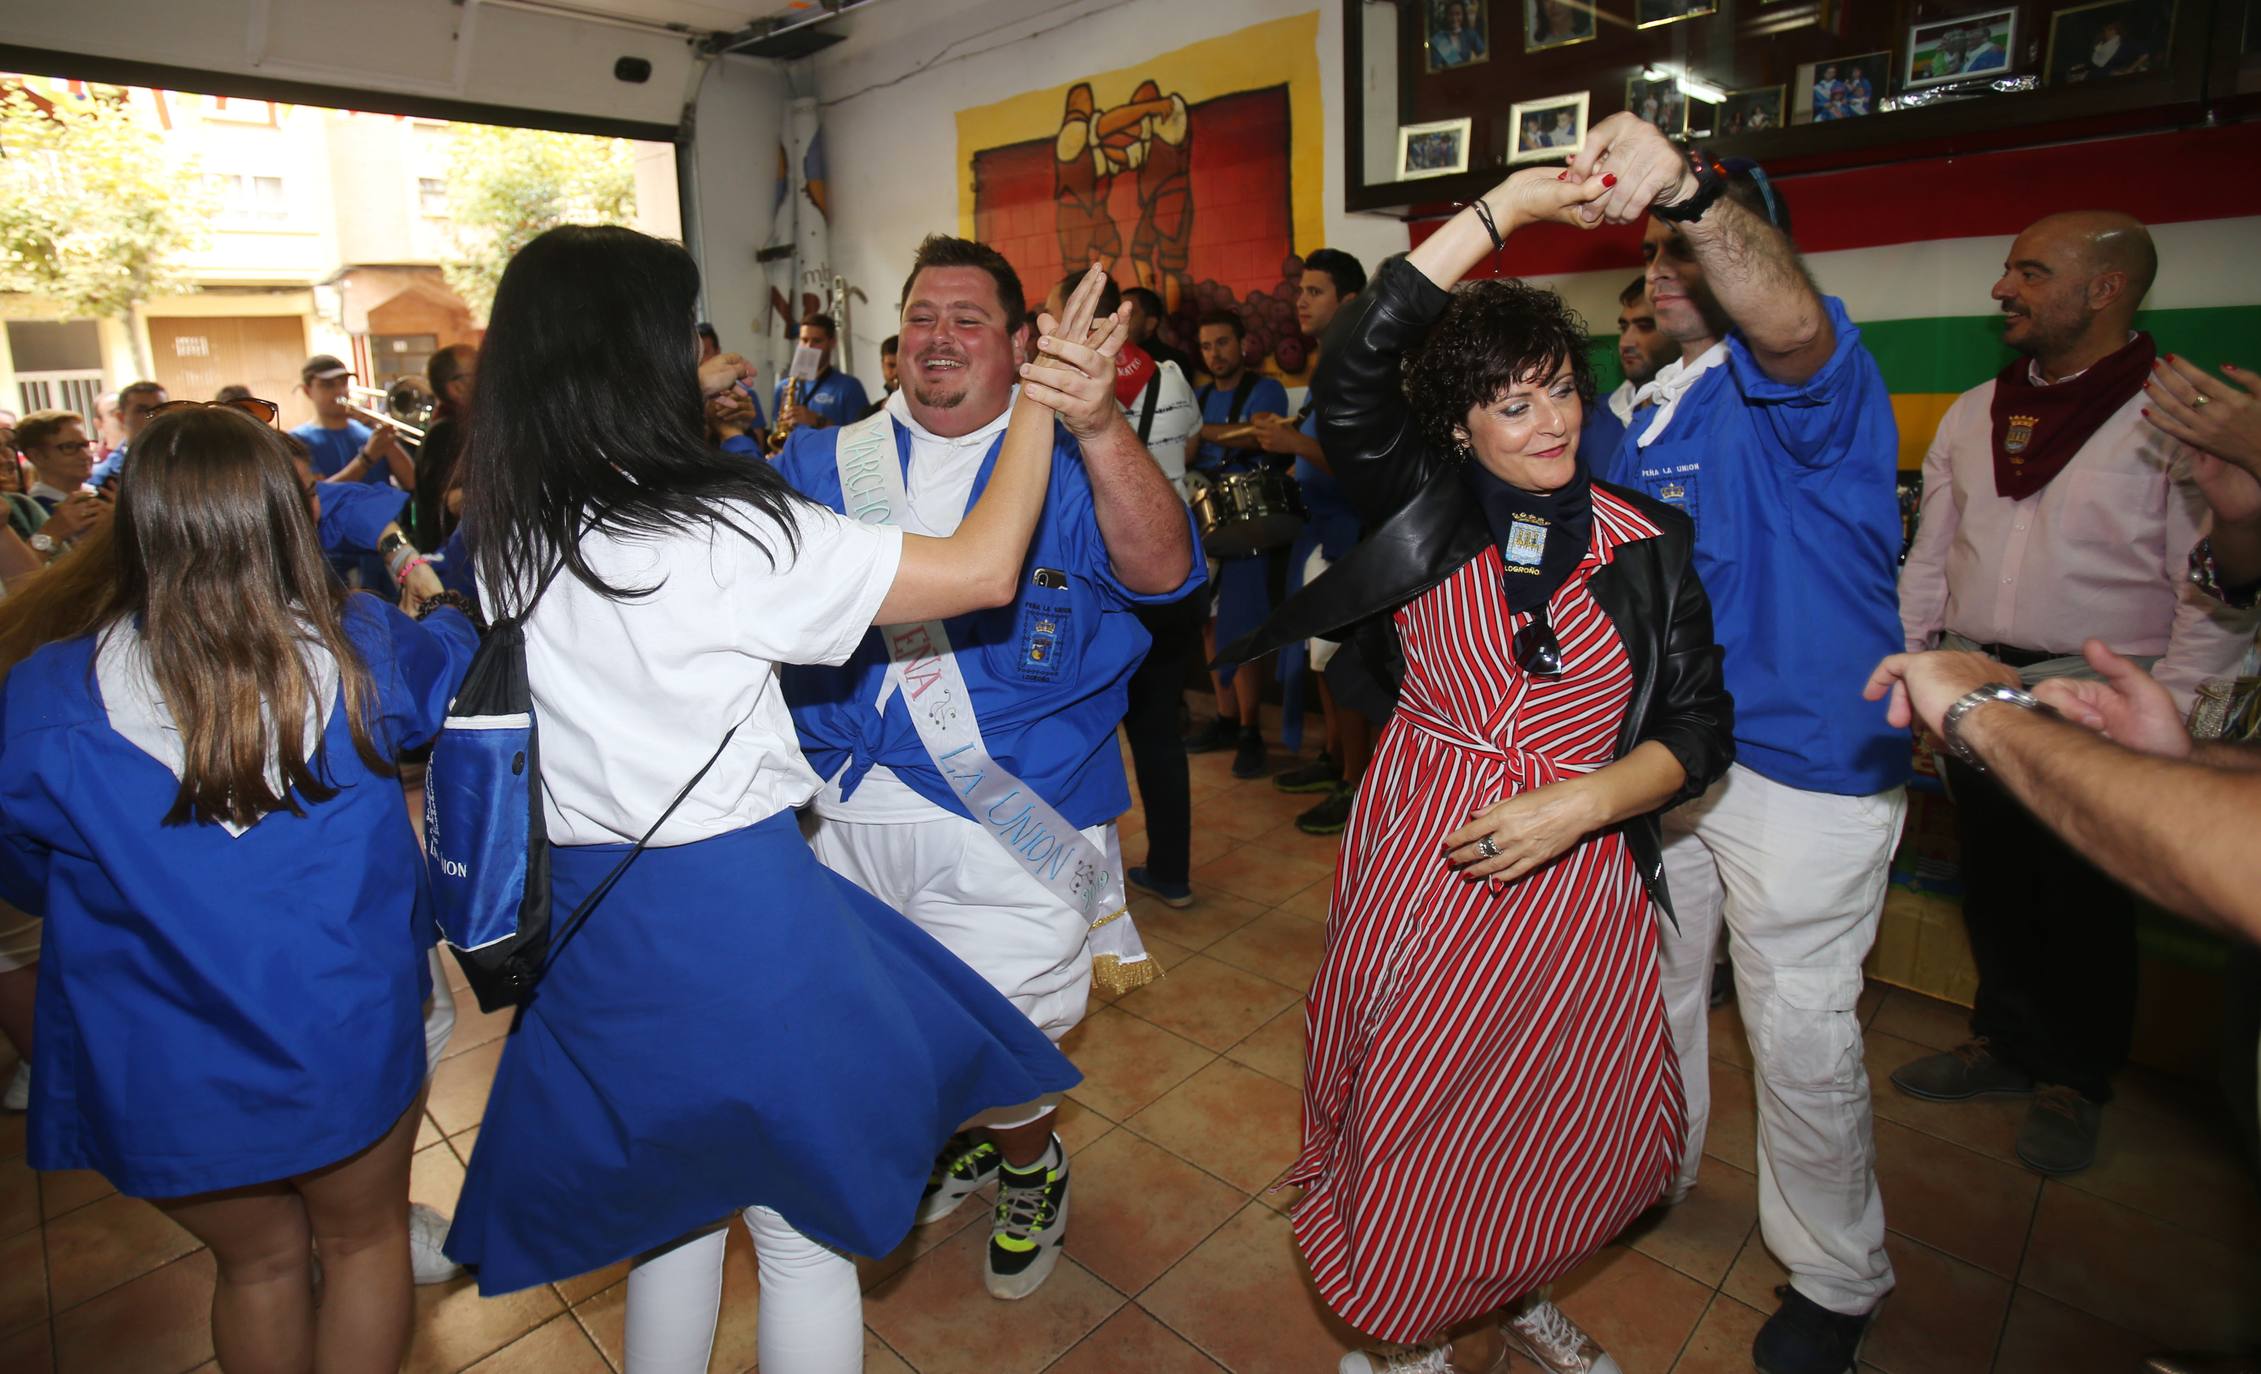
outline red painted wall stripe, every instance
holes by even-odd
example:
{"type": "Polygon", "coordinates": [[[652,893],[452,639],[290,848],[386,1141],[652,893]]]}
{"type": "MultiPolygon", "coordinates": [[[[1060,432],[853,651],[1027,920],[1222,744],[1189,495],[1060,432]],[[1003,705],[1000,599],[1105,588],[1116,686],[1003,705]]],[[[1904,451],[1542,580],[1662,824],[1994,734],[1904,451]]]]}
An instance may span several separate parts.
{"type": "MultiPolygon", "coordinates": [[[[2261,181],[2250,170],[2261,165],[2261,122],[1906,162],[1889,166],[1785,176],[1779,182],[1792,205],[1798,245],[1809,254],[1953,237],[2012,236],[2041,215],[2062,209],[2120,209],[2152,224],[2261,214],[2261,181]]],[[[1639,226],[1610,226],[1588,232],[1544,224],[1519,233],[1503,259],[1517,275],[1547,275],[1636,267],[1639,263],[1639,226]]],[[[1431,219],[1409,225],[1412,243],[1421,243],[1442,221],[1431,219]]],[[[1496,266],[1477,275],[1502,275],[1496,266]]]]}

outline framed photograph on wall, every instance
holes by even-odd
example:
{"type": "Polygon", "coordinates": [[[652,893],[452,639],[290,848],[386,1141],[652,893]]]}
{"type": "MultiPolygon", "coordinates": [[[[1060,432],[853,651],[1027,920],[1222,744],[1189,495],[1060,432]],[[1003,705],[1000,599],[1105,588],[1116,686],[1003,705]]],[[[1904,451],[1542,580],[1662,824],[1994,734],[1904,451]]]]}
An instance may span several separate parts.
{"type": "Polygon", "coordinates": [[[1635,27],[1644,29],[1714,14],[1718,9],[1717,0],[1635,0],[1635,27]]]}
{"type": "Polygon", "coordinates": [[[1656,127],[1670,137],[1682,137],[1688,132],[1688,104],[1676,77],[1668,75],[1652,79],[1637,77],[1627,80],[1625,108],[1656,127]]]}
{"type": "Polygon", "coordinates": [[[1509,115],[1509,163],[1545,161],[1570,156],[1582,148],[1588,127],[1589,93],[1581,92],[1515,103],[1509,115]]]}
{"type": "MultiPolygon", "coordinates": [[[[2108,0],[2058,11],[2052,17],[2045,68],[2045,83],[2055,85],[2163,70],[2167,64],[2174,9],[2171,0],[2108,0]]],[[[2250,9],[2243,45],[2245,53],[2254,51],[2250,9]]]]}
{"type": "Polygon", "coordinates": [[[1423,0],[1426,69],[1430,72],[1458,69],[1489,60],[1488,0],[1423,0]]]}
{"type": "Polygon", "coordinates": [[[1396,175],[1400,181],[1460,173],[1467,170],[1472,119],[1464,118],[1401,126],[1399,133],[1396,175]]]}
{"type": "Polygon", "coordinates": [[[2018,9],[2007,7],[1954,19],[1914,25],[1909,32],[1903,87],[1918,88],[1956,81],[2003,75],[2014,65],[2018,9]]]}
{"type": "Polygon", "coordinates": [[[1802,110],[1809,110],[1812,123],[1860,117],[1875,113],[1889,88],[1892,55],[1888,50],[1821,61],[1800,69],[1799,105],[1802,110]]]}
{"type": "Polygon", "coordinates": [[[1763,131],[1779,127],[1786,122],[1786,86],[1778,85],[1727,92],[1718,114],[1714,136],[1730,136],[1763,131]]]}
{"type": "Polygon", "coordinates": [[[1522,0],[1524,15],[1524,51],[1533,52],[1589,41],[1597,36],[1597,23],[1594,8],[1585,0],[1522,0]]]}

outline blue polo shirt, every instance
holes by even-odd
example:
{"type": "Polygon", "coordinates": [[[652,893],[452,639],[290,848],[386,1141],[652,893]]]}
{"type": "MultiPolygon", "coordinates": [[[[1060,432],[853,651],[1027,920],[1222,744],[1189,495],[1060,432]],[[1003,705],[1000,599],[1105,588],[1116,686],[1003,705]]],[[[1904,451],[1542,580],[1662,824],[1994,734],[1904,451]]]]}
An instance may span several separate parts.
{"type": "MultiPolygon", "coordinates": [[[[1098,526],[1090,486],[1076,442],[1056,428],[1052,478],[1014,603],[949,618],[945,623],[989,752],[1079,829],[1112,820],[1130,806],[1115,730],[1127,707],[1127,681],[1151,643],[1133,608],[1176,601],[1199,586],[1206,572],[1196,556],[1181,587],[1156,597],[1133,593],[1116,578],[1098,526]]],[[[780,678],[807,758],[820,777],[838,777],[843,795],[850,795],[873,764],[884,764],[906,785],[937,807],[971,818],[954,788],[944,779],[918,737],[902,694],[890,694],[883,716],[875,709],[889,662],[876,629],[842,667],[783,666],[780,678]]],[[[845,511],[835,458],[840,429],[796,430],[777,461],[780,472],[802,494],[837,511],[845,511]]],[[[1003,435],[991,444],[973,484],[968,509],[986,487],[1002,445],[1003,435]]],[[[911,436],[893,421],[898,460],[908,472],[911,436]]]]}
{"type": "MultiPolygon", "coordinates": [[[[1362,524],[1343,493],[1338,478],[1299,455],[1292,470],[1308,510],[1309,522],[1297,548],[1304,556],[1315,546],[1330,563],[1344,557],[1360,538],[1362,524]]],[[[1317,438],[1318,409],[1314,405],[1299,421],[1297,429],[1308,437],[1317,438]]],[[[1291,591],[1301,585],[1303,557],[1292,558],[1289,573],[1291,591]]]]}
{"type": "MultiPolygon", "coordinates": [[[[342,429],[327,429],[317,421],[308,422],[290,432],[308,445],[311,455],[311,466],[316,476],[327,478],[342,470],[367,445],[372,433],[371,428],[357,420],[349,420],[342,429]]],[[[389,471],[383,463],[373,463],[361,481],[372,483],[389,483],[389,471]]]]}
{"type": "Polygon", "coordinates": [[[1586,462],[1590,472],[1600,473],[1608,468],[1622,441],[1627,427],[1610,406],[1608,394],[1599,395],[1585,409],[1578,454],[1586,462]]]}
{"type": "Polygon", "coordinates": [[[1695,563],[1710,599],[1727,685],[1734,697],[1737,761],[1788,787],[1844,795],[1870,795],[1907,781],[1912,756],[1906,734],[1885,723],[1883,706],[1862,700],[1862,690],[1877,661],[1904,648],[1894,577],[1902,534],[1896,495],[1898,441],[1896,423],[1879,369],[1838,299],[1824,299],[1836,336],[1835,352],[1818,373],[1801,384],[1784,384],[1766,376],[1739,335],[1726,340],[1726,361],[1695,379],[1655,443],[1639,446],[1653,416],[1640,412],[1618,451],[1609,477],[1686,511],[1696,525],[1695,563]]]}
{"type": "MultiPolygon", "coordinates": [[[[1204,424],[1227,424],[1244,422],[1257,413],[1290,414],[1287,395],[1284,385],[1273,377],[1259,377],[1250,392],[1247,403],[1235,415],[1233,407],[1234,388],[1221,388],[1210,382],[1199,389],[1204,424]]],[[[1231,448],[1206,441],[1198,447],[1193,466],[1204,468],[1248,466],[1264,456],[1256,450],[1231,448]]]]}
{"type": "MultiPolygon", "coordinates": [[[[855,376],[833,369],[807,388],[802,402],[810,411],[823,417],[834,426],[846,425],[861,417],[869,406],[865,388],[855,376]]],[[[784,392],[789,380],[781,377],[773,390],[772,413],[781,413],[784,405],[784,392]]]]}

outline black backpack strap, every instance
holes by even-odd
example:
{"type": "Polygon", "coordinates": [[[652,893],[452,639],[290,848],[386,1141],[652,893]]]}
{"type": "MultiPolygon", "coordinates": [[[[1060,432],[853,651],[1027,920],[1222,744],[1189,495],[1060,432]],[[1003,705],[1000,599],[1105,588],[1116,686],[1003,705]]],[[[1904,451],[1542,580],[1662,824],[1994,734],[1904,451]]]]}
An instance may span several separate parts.
{"type": "Polygon", "coordinates": [[[1139,420],[1137,426],[1137,435],[1142,445],[1147,443],[1156,411],[1161,380],[1161,365],[1157,363],[1155,372],[1144,391],[1139,420]]]}
{"type": "Polygon", "coordinates": [[[1243,411],[1259,379],[1256,373],[1251,368],[1244,371],[1240,381],[1236,384],[1229,413],[1228,423],[1236,423],[1241,420],[1243,411]]]}
{"type": "Polygon", "coordinates": [[[666,808],[615,867],[582,901],[561,925],[542,966],[544,976],[561,954],[565,946],[582,927],[595,907],[605,898],[635,860],[646,848],[659,828],[671,817],[718,761],[739,727],[734,724],[725,734],[710,757],[676,795],[666,808]]]}

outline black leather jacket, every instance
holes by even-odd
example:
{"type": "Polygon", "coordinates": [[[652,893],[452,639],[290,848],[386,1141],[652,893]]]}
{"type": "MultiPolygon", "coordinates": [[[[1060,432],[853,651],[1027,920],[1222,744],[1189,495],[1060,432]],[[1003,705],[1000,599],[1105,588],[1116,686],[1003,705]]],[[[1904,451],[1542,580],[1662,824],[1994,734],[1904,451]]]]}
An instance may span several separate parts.
{"type": "MultiPolygon", "coordinates": [[[[1339,698],[1370,707],[1394,700],[1406,672],[1393,613],[1446,579],[1493,541],[1491,531],[1457,471],[1459,459],[1435,452],[1416,430],[1401,387],[1401,360],[1443,312],[1451,296],[1401,259],[1392,259],[1331,328],[1314,388],[1320,397],[1318,434],[1335,475],[1370,532],[1352,552],[1278,608],[1261,629],[1219,652],[1220,661],[1241,662],[1313,635],[1345,642],[1327,675],[1339,698]]],[[[1587,589],[1616,627],[1631,662],[1635,688],[1612,757],[1652,739],[1668,748],[1687,771],[1684,786],[1657,811],[1633,818],[1621,826],[1650,896],[1672,916],[1661,864],[1660,812],[1703,792],[1733,762],[1733,706],[1725,686],[1707,598],[1692,562],[1693,526],[1683,513],[1627,488],[1597,483],[1636,508],[1662,531],[1660,537],[1619,546],[1610,564],[1594,573],[1587,589]]]]}

